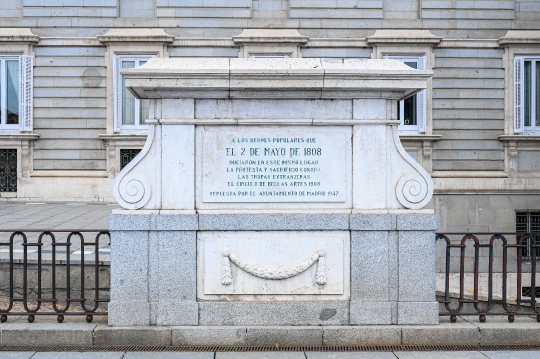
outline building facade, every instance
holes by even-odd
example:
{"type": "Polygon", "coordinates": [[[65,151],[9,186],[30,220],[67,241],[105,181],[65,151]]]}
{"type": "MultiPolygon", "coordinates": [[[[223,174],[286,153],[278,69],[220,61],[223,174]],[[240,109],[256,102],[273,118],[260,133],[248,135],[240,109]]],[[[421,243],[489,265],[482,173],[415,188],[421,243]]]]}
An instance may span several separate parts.
{"type": "Polygon", "coordinates": [[[414,68],[435,71],[427,89],[402,102],[399,109],[401,139],[406,151],[431,174],[435,185],[435,196],[429,206],[439,215],[439,231],[507,231],[540,229],[540,89],[540,2],[530,0],[361,0],[66,0],[3,0],[0,8],[0,200],[37,201],[90,201],[113,202],[112,183],[116,175],[143,146],[146,138],[147,102],[135,99],[124,87],[119,69],[140,66],[153,57],[283,57],[365,59],[395,58],[414,68]]]}

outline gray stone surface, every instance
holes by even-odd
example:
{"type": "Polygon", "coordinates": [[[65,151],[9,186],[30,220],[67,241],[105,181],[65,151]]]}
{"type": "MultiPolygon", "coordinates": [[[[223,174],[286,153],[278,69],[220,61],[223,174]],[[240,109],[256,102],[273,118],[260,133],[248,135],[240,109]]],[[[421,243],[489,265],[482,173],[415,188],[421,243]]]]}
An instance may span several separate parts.
{"type": "Polygon", "coordinates": [[[143,301],[138,302],[134,301],[120,301],[112,300],[108,306],[108,324],[111,326],[147,326],[151,324],[150,317],[150,303],[143,301]]]}
{"type": "Polygon", "coordinates": [[[455,323],[442,323],[437,326],[426,326],[422,325],[414,326],[402,326],[402,344],[407,345],[431,345],[435,343],[442,345],[478,345],[480,341],[480,332],[477,327],[469,323],[462,321],[455,323]]]}
{"type": "Polygon", "coordinates": [[[122,359],[214,359],[214,352],[159,352],[155,353],[147,352],[126,352],[122,359]]]}
{"type": "Polygon", "coordinates": [[[215,358],[216,359],[305,359],[305,356],[303,352],[217,352],[215,358]]]}
{"type": "Polygon", "coordinates": [[[438,230],[438,216],[429,214],[397,214],[397,230],[411,230],[426,231],[430,230],[434,231],[438,230]]]}
{"type": "Polygon", "coordinates": [[[299,230],[349,230],[349,214],[201,214],[199,217],[199,229],[202,230],[299,230]]]}
{"type": "Polygon", "coordinates": [[[96,324],[89,325],[84,323],[63,323],[61,327],[54,328],[56,329],[51,331],[51,321],[40,321],[31,323],[20,321],[21,322],[9,323],[2,326],[0,346],[42,346],[54,344],[57,345],[92,345],[93,341],[93,330],[96,324]]]}
{"type": "Polygon", "coordinates": [[[157,303],[157,311],[156,324],[159,326],[168,326],[191,325],[198,325],[198,310],[199,306],[197,302],[179,301],[161,301],[157,303]]]}
{"type": "Polygon", "coordinates": [[[247,327],[247,345],[252,346],[273,346],[276,342],[283,346],[322,346],[323,338],[323,331],[322,327],[310,326],[312,327],[295,327],[291,328],[269,327],[262,328],[256,327],[247,327]]]}
{"type": "Polygon", "coordinates": [[[436,260],[434,234],[430,231],[400,231],[398,235],[399,237],[399,302],[408,301],[422,302],[435,301],[436,260]]]}
{"type": "Polygon", "coordinates": [[[486,357],[492,359],[518,359],[516,358],[523,359],[540,359],[540,351],[517,351],[519,352],[513,351],[482,351],[481,353],[486,357]]]}
{"type": "Polygon", "coordinates": [[[351,235],[351,301],[366,301],[373,302],[389,300],[389,267],[389,233],[386,231],[353,231],[351,235]]]}
{"type": "Polygon", "coordinates": [[[439,324],[439,303],[435,302],[398,302],[398,324],[402,325],[413,324],[439,324]]]}
{"type": "Polygon", "coordinates": [[[306,352],[306,359],[394,359],[396,358],[394,354],[390,352],[306,352]]]}
{"type": "Polygon", "coordinates": [[[479,352],[473,351],[462,351],[448,352],[436,351],[416,352],[413,351],[409,352],[394,352],[395,356],[400,359],[487,359],[484,355],[479,352]]]}
{"type": "Polygon", "coordinates": [[[397,228],[396,219],[396,215],[392,214],[350,214],[350,230],[375,231],[383,231],[394,230],[397,228]]]}
{"type": "Polygon", "coordinates": [[[108,218],[108,227],[110,231],[146,231],[151,229],[152,215],[127,215],[111,214],[108,218]]]}
{"type": "Polygon", "coordinates": [[[193,231],[198,229],[198,215],[153,215],[154,219],[152,225],[152,229],[160,231],[193,231]]]}
{"type": "Polygon", "coordinates": [[[109,327],[103,324],[96,327],[94,331],[94,345],[104,346],[111,345],[141,345],[164,346],[171,346],[171,329],[166,327],[109,327]]]}
{"type": "Polygon", "coordinates": [[[201,346],[205,345],[220,346],[246,346],[246,327],[227,327],[197,326],[195,327],[172,327],[172,346],[201,346]]]}
{"type": "Polygon", "coordinates": [[[397,345],[401,344],[401,329],[396,326],[355,326],[341,327],[338,326],[334,327],[324,327],[323,340],[323,345],[328,346],[351,345],[397,345]]]}
{"type": "Polygon", "coordinates": [[[196,298],[196,259],[197,255],[196,250],[196,231],[175,231],[173,232],[163,231],[158,233],[158,240],[150,245],[157,245],[157,258],[150,257],[151,264],[156,270],[150,280],[158,283],[158,293],[157,298],[160,302],[175,301],[190,301],[195,302],[196,298]]]}
{"type": "Polygon", "coordinates": [[[378,325],[385,324],[387,325],[392,324],[392,303],[388,302],[350,302],[350,324],[357,325],[367,325],[365,324],[378,325]]]}
{"type": "Polygon", "coordinates": [[[117,231],[111,233],[111,261],[113,264],[111,267],[111,296],[112,300],[109,304],[109,324],[113,326],[137,326],[150,324],[149,289],[149,233],[145,231],[117,231]]]}
{"type": "Polygon", "coordinates": [[[325,301],[319,302],[231,302],[227,303],[219,302],[199,302],[199,325],[276,325],[284,326],[289,325],[333,325],[348,324],[349,318],[349,302],[325,301]]]}

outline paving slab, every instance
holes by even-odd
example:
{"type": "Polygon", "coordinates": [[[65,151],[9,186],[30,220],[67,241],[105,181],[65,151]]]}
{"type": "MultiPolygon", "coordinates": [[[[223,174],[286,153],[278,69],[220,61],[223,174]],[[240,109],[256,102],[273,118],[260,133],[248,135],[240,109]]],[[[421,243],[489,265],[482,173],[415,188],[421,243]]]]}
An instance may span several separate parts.
{"type": "Polygon", "coordinates": [[[400,359],[486,359],[486,357],[481,353],[477,351],[456,351],[450,352],[434,351],[418,352],[413,351],[409,352],[394,352],[395,356],[400,359]]]}
{"type": "Polygon", "coordinates": [[[5,359],[28,359],[32,357],[35,353],[36,352],[0,352],[0,358],[5,359]]]}
{"type": "Polygon", "coordinates": [[[540,351],[482,351],[481,353],[488,358],[493,359],[540,359],[540,351]]]}
{"type": "Polygon", "coordinates": [[[214,352],[126,352],[122,359],[214,359],[214,352]]]}
{"type": "Polygon", "coordinates": [[[217,352],[215,358],[216,359],[306,359],[304,352],[217,352]]]}
{"type": "Polygon", "coordinates": [[[396,359],[396,357],[393,353],[389,352],[306,352],[306,358],[309,359],[396,359]]]}

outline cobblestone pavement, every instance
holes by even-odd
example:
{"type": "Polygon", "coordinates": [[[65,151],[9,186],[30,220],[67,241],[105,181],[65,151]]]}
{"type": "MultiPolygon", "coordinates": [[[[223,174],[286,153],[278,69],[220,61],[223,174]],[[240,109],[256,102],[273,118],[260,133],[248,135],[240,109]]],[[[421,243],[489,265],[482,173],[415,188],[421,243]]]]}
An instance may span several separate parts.
{"type": "Polygon", "coordinates": [[[253,353],[189,352],[178,353],[168,352],[47,352],[0,352],[0,358],[5,359],[116,359],[239,359],[397,359],[484,359],[488,358],[495,359],[540,359],[540,351],[484,351],[440,352],[345,352],[341,353],[333,352],[309,352],[253,353]]]}

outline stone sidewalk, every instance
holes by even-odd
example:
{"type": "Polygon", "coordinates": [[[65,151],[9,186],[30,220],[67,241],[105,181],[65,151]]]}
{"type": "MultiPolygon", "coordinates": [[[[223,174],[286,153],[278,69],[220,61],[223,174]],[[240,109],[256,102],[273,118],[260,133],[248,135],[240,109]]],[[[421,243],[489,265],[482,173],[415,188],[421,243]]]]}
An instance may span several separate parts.
{"type": "Polygon", "coordinates": [[[494,359],[540,359],[540,351],[480,351],[444,352],[440,351],[424,352],[402,352],[396,351],[394,352],[272,352],[268,353],[210,352],[183,352],[179,353],[167,352],[45,352],[0,352],[0,358],[5,359],[127,359],[397,359],[494,359]]]}

